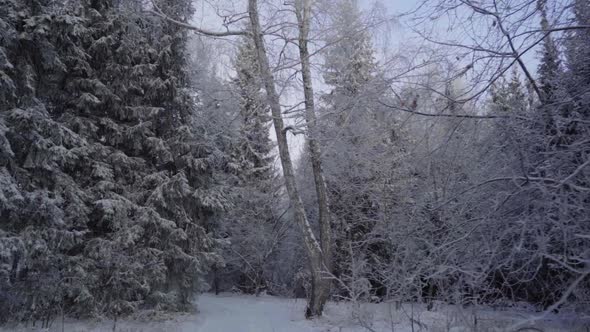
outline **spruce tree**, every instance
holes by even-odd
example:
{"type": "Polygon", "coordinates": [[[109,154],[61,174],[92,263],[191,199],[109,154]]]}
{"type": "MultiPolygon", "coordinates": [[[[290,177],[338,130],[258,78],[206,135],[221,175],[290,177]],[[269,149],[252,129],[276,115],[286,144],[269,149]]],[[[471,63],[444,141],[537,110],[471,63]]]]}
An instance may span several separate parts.
{"type": "MultiPolygon", "coordinates": [[[[0,151],[3,155],[1,169],[2,193],[0,197],[1,291],[8,294],[0,303],[16,319],[48,320],[58,312],[79,316],[107,315],[114,317],[146,308],[186,309],[209,265],[218,260],[204,226],[211,214],[225,206],[225,197],[213,187],[209,142],[199,135],[195,116],[196,108],[184,72],[186,33],[174,25],[143,15],[135,2],[99,0],[47,4],[41,1],[18,3],[2,1],[0,11],[7,12],[8,37],[2,39],[3,75],[13,87],[2,101],[0,120],[0,151]]],[[[164,1],[159,4],[185,21],[190,15],[190,5],[164,1]]]]}
{"type": "MultiPolygon", "coordinates": [[[[572,32],[567,36],[565,45],[566,71],[563,76],[563,82],[565,86],[567,95],[571,101],[562,111],[561,114],[565,121],[565,134],[572,137],[573,140],[580,139],[588,136],[590,128],[587,121],[590,117],[590,94],[588,90],[590,86],[590,65],[588,60],[590,57],[590,29],[582,28],[572,32]]],[[[585,1],[575,0],[573,8],[574,20],[574,24],[580,26],[587,25],[590,20],[590,5],[585,1]]]]}
{"type": "MultiPolygon", "coordinates": [[[[557,46],[551,35],[547,35],[543,40],[542,45],[541,56],[538,68],[538,82],[542,96],[539,96],[540,102],[538,106],[538,121],[548,136],[557,134],[556,122],[554,109],[556,109],[560,96],[560,89],[559,84],[560,76],[562,72],[561,67],[561,63],[557,46]]],[[[547,31],[550,27],[547,16],[546,5],[546,0],[539,0],[537,5],[541,12],[541,27],[547,31]]]]}
{"type": "Polygon", "coordinates": [[[352,95],[358,93],[359,89],[374,77],[376,67],[371,39],[366,29],[356,0],[339,0],[336,6],[336,10],[331,16],[331,32],[326,41],[329,46],[326,52],[323,70],[324,81],[333,88],[333,94],[352,95]]]}
{"type": "Polygon", "coordinates": [[[233,82],[238,94],[241,126],[238,147],[239,162],[243,171],[239,172],[246,182],[253,183],[257,182],[268,187],[268,181],[272,179],[273,175],[272,163],[274,158],[271,153],[273,147],[269,135],[271,120],[268,105],[266,101],[260,78],[258,63],[256,59],[254,46],[250,40],[245,39],[239,48],[234,65],[237,73],[236,77],[233,82]]]}
{"type": "MultiPolygon", "coordinates": [[[[390,208],[377,203],[382,199],[394,200],[396,183],[403,172],[395,160],[401,157],[404,140],[391,111],[385,110],[376,100],[388,97],[375,60],[371,37],[367,31],[362,15],[355,0],[342,0],[337,3],[336,11],[330,16],[331,25],[323,67],[323,79],[331,88],[329,93],[322,96],[323,108],[318,111],[322,145],[327,147],[323,153],[323,163],[334,222],[334,274],[347,284],[348,289],[340,289],[341,294],[358,300],[375,295],[382,297],[387,294],[383,285],[384,276],[376,270],[377,262],[387,261],[388,253],[379,233],[383,225],[379,223],[390,208]]],[[[300,176],[310,171],[307,165],[309,156],[304,155],[300,167],[300,176]]],[[[310,205],[315,197],[310,193],[307,198],[310,205]]]]}
{"type": "Polygon", "coordinates": [[[227,278],[240,289],[249,293],[258,293],[264,289],[273,291],[271,276],[273,267],[271,263],[277,245],[276,223],[275,208],[279,201],[278,190],[275,179],[273,145],[269,137],[271,122],[270,112],[261,80],[259,67],[252,39],[243,38],[237,52],[234,64],[236,74],[230,85],[237,101],[238,111],[237,117],[239,125],[238,134],[234,137],[228,167],[233,175],[234,191],[237,195],[232,209],[226,215],[225,233],[231,243],[225,256],[229,258],[225,272],[227,278]]]}

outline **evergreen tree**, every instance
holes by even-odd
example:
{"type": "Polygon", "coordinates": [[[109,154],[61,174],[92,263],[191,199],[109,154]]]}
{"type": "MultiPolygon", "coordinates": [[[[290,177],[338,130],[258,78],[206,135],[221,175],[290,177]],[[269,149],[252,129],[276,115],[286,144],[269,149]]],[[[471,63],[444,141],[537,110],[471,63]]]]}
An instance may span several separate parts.
{"type": "MultiPolygon", "coordinates": [[[[355,0],[342,0],[337,3],[335,12],[331,16],[331,27],[323,67],[323,79],[332,88],[329,93],[321,97],[324,104],[318,111],[320,118],[318,126],[323,146],[327,147],[323,153],[323,164],[334,223],[334,274],[347,285],[347,289],[339,288],[339,294],[358,300],[375,295],[383,297],[387,294],[383,282],[385,276],[379,273],[377,265],[388,260],[388,250],[379,233],[382,229],[385,214],[392,213],[395,204],[386,205],[378,203],[386,200],[401,202],[394,191],[403,172],[397,161],[403,153],[404,138],[392,113],[377,103],[378,98],[388,98],[375,61],[371,38],[363,22],[363,18],[355,0]]],[[[304,154],[298,171],[305,188],[313,187],[303,174],[308,174],[309,155],[304,154]]],[[[304,198],[309,206],[316,200],[314,194],[310,193],[304,198]]],[[[317,220],[317,216],[310,214],[310,220],[317,220]]]]}
{"type": "Polygon", "coordinates": [[[239,48],[235,63],[237,75],[233,82],[238,94],[241,124],[237,156],[237,161],[241,170],[240,174],[246,182],[269,186],[268,181],[273,178],[273,172],[272,165],[274,157],[271,153],[273,147],[269,135],[271,120],[269,110],[261,83],[258,65],[253,44],[250,40],[246,39],[239,48]]]}
{"type": "Polygon", "coordinates": [[[523,114],[527,112],[529,106],[525,91],[524,91],[521,80],[516,67],[513,68],[510,81],[506,81],[503,77],[497,83],[492,86],[491,93],[491,103],[490,114],[514,113],[523,114]]]}
{"type": "Polygon", "coordinates": [[[371,39],[365,26],[356,0],[339,0],[335,6],[336,10],[331,16],[331,34],[326,41],[329,46],[326,52],[323,70],[324,81],[333,88],[333,94],[346,95],[354,95],[374,77],[376,67],[371,39]]]}
{"type": "MultiPolygon", "coordinates": [[[[543,40],[540,60],[538,68],[538,80],[539,86],[543,94],[542,98],[544,104],[549,104],[554,103],[557,97],[556,94],[559,76],[561,72],[561,62],[559,56],[559,51],[551,35],[547,35],[543,40]]],[[[548,21],[546,9],[546,0],[538,0],[538,6],[541,12],[541,28],[545,30],[549,30],[550,26],[548,21]]]]}
{"type": "MultiPolygon", "coordinates": [[[[1,292],[7,294],[0,303],[15,319],[48,320],[59,311],[78,316],[106,314],[115,317],[144,308],[177,309],[186,308],[209,265],[217,259],[204,226],[211,214],[225,206],[225,198],[213,187],[210,151],[198,131],[194,115],[196,111],[185,76],[183,63],[186,33],[177,27],[142,15],[136,2],[101,0],[88,2],[1,2],[0,9],[10,21],[2,21],[9,29],[1,45],[5,71],[2,77],[13,87],[1,102],[0,130],[2,159],[0,209],[1,292]]],[[[159,5],[185,21],[190,15],[190,5],[163,1],[159,5]]]]}
{"type": "MultiPolygon", "coordinates": [[[[590,117],[590,92],[588,91],[590,86],[590,65],[588,60],[590,57],[590,29],[578,29],[567,35],[565,52],[566,60],[566,72],[563,79],[567,95],[571,101],[567,106],[563,108],[561,115],[565,122],[565,135],[572,136],[573,140],[580,139],[588,136],[590,128],[587,121],[590,117]]],[[[581,26],[587,25],[590,20],[590,5],[585,1],[576,0],[573,7],[574,19],[574,24],[581,26]]]]}
{"type": "MultiPolygon", "coordinates": [[[[540,124],[542,124],[547,135],[557,135],[557,130],[555,120],[555,114],[554,109],[558,107],[560,88],[559,83],[561,72],[561,62],[559,56],[559,51],[551,35],[547,35],[542,42],[542,46],[540,62],[538,68],[538,79],[539,87],[541,92],[540,101],[538,108],[539,115],[537,117],[540,124]]],[[[541,28],[545,30],[550,29],[546,9],[546,0],[539,0],[537,5],[541,12],[541,28]]]]}
{"type": "Polygon", "coordinates": [[[233,140],[231,154],[228,166],[233,176],[233,185],[237,194],[232,210],[225,215],[226,223],[224,231],[231,244],[226,249],[227,265],[224,272],[231,283],[247,293],[258,293],[264,289],[274,291],[272,281],[274,266],[271,261],[279,244],[276,231],[277,222],[280,222],[275,214],[279,200],[278,189],[273,162],[275,157],[272,153],[273,145],[269,138],[271,121],[270,112],[261,80],[259,67],[253,43],[249,38],[243,38],[234,62],[236,76],[232,81],[232,89],[237,100],[239,125],[238,134],[233,140]]]}

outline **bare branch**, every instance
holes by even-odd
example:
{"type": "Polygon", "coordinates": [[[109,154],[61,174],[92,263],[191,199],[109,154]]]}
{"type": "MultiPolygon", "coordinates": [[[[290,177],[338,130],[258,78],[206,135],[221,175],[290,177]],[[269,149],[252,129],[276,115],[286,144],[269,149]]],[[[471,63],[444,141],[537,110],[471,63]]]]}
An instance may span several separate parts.
{"type": "Polygon", "coordinates": [[[167,15],[158,7],[156,3],[152,0],[152,4],[155,9],[147,11],[147,12],[159,17],[169,22],[177,25],[184,28],[194,31],[199,34],[212,37],[224,37],[244,35],[249,35],[250,33],[244,30],[238,30],[234,31],[230,30],[224,31],[212,31],[203,29],[187,23],[176,20],[172,18],[167,15]]]}

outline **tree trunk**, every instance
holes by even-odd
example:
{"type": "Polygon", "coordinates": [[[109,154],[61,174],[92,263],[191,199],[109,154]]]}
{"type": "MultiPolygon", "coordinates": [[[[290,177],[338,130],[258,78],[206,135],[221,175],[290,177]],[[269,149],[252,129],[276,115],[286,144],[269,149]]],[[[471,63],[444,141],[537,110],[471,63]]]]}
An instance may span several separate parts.
{"type": "Polygon", "coordinates": [[[279,97],[276,91],[274,79],[268,60],[261,32],[257,4],[257,0],[249,0],[248,5],[249,18],[251,22],[252,34],[257,52],[257,57],[260,65],[260,69],[273,119],[279,153],[286,187],[295,219],[303,234],[304,243],[308,253],[312,278],[312,292],[308,308],[311,314],[306,313],[306,317],[310,318],[321,313],[323,306],[322,298],[325,291],[322,282],[321,274],[324,267],[323,265],[322,250],[312,230],[306,215],[303,203],[297,189],[292,162],[290,156],[287,138],[287,134],[285,130],[281,112],[279,97]]]}
{"type": "Polygon", "coordinates": [[[296,12],[299,28],[299,52],[301,64],[305,104],[305,115],[308,132],[308,142],[316,192],[318,202],[320,233],[320,242],[323,255],[323,264],[326,274],[317,276],[318,281],[313,283],[321,286],[317,289],[312,286],[312,298],[306,312],[306,316],[320,316],[323,310],[323,307],[329,296],[331,280],[330,275],[332,262],[331,247],[331,226],[330,213],[327,195],[327,190],[322,170],[321,155],[321,148],[318,141],[317,118],[315,112],[314,96],[309,58],[308,42],[311,8],[311,0],[299,0],[296,4],[296,12]]]}
{"type": "Polygon", "coordinates": [[[219,295],[220,290],[219,287],[219,274],[218,269],[217,267],[213,267],[213,285],[215,293],[215,295],[219,295]]]}

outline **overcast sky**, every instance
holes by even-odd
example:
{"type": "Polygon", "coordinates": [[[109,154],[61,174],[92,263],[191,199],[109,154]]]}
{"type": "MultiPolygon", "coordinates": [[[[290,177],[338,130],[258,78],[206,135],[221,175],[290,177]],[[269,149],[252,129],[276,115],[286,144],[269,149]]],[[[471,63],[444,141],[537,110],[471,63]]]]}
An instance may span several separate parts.
{"type": "MultiPolygon", "coordinates": [[[[222,30],[222,21],[217,13],[223,14],[244,12],[246,9],[247,1],[243,0],[195,0],[196,12],[192,23],[198,26],[212,30],[222,30]]],[[[357,0],[360,8],[364,11],[370,10],[376,3],[380,6],[386,9],[387,13],[380,13],[384,16],[394,16],[411,10],[418,2],[418,0],[384,0],[380,1],[368,0],[357,0]]],[[[211,44],[211,51],[218,53],[216,58],[218,59],[218,70],[222,76],[232,76],[231,59],[232,45],[226,40],[212,41],[208,39],[206,42],[211,44]]],[[[406,41],[411,33],[404,28],[403,23],[393,25],[389,40],[391,48],[397,48],[400,42],[406,41]]],[[[294,159],[298,158],[303,147],[304,143],[304,135],[295,136],[290,135],[289,140],[292,151],[291,155],[294,159]]],[[[294,94],[282,95],[282,102],[287,103],[295,103],[301,97],[294,94]]],[[[314,85],[317,94],[322,91],[321,81],[316,79],[314,85]]],[[[272,139],[275,140],[274,132],[271,132],[272,139]]],[[[381,41],[376,39],[375,42],[377,44],[381,41]]],[[[288,123],[292,121],[287,120],[288,123]]]]}
{"type": "MultiPolygon", "coordinates": [[[[418,45],[422,46],[430,43],[412,31],[412,23],[408,17],[401,16],[394,25],[390,23],[387,38],[382,38],[378,32],[374,34],[374,41],[378,56],[388,53],[392,54],[418,45]]],[[[245,13],[247,1],[243,0],[195,0],[196,13],[193,23],[198,26],[217,31],[223,30],[222,21],[217,13],[225,15],[229,13],[245,13]]],[[[365,11],[369,11],[377,3],[380,8],[384,8],[387,13],[379,13],[381,17],[397,17],[401,14],[406,13],[416,8],[422,0],[357,0],[360,7],[365,11]]],[[[218,69],[222,75],[232,75],[231,54],[234,46],[226,40],[214,41],[209,41],[211,50],[217,53],[216,57],[218,64],[218,69]]],[[[456,31],[450,32],[443,19],[439,26],[432,30],[432,34],[437,34],[441,38],[463,38],[456,31]]],[[[293,149],[292,154],[295,158],[298,156],[304,141],[303,134],[296,137],[290,137],[293,149]]],[[[530,52],[523,58],[532,73],[536,71],[537,62],[535,52],[530,52]]],[[[295,103],[301,99],[297,91],[293,91],[282,96],[282,103],[295,103]]],[[[474,33],[485,32],[491,28],[487,25],[479,23],[466,26],[474,33]]],[[[317,95],[321,94],[323,87],[321,79],[316,78],[314,85],[317,95]]],[[[434,27],[427,21],[423,26],[427,29],[434,27]]],[[[471,14],[471,9],[458,14],[471,14]]],[[[322,61],[317,57],[316,62],[322,61]]],[[[274,132],[271,136],[274,141],[274,132]]],[[[470,62],[469,57],[465,61],[470,62]]],[[[465,63],[458,66],[469,64],[465,63]]],[[[468,21],[460,21],[464,23],[468,21]]]]}

